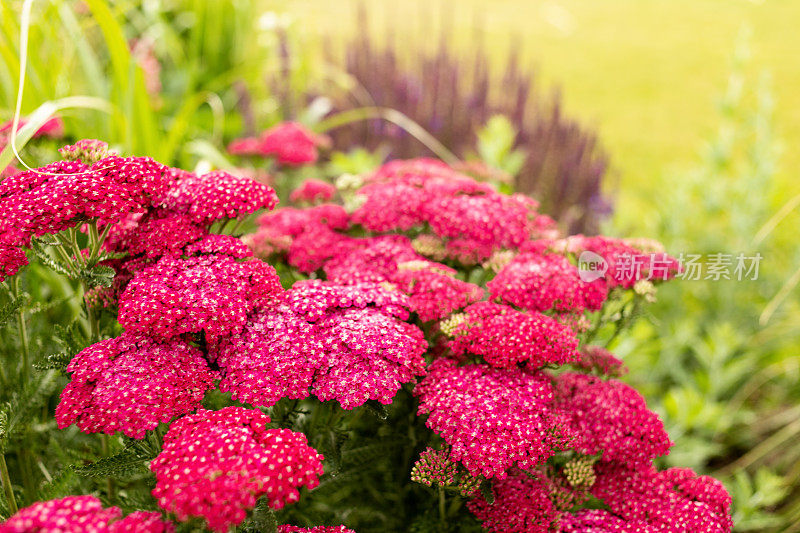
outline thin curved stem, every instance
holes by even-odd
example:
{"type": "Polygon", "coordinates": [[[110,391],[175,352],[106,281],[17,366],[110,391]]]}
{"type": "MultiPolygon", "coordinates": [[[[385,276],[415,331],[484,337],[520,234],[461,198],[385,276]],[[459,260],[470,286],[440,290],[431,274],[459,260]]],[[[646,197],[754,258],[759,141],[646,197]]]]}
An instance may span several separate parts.
{"type": "Polygon", "coordinates": [[[449,164],[454,164],[460,161],[458,157],[420,125],[404,114],[394,109],[379,107],[364,107],[341,112],[326,119],[317,124],[315,131],[322,133],[332,129],[356,122],[373,119],[383,119],[400,127],[418,140],[429,149],[438,157],[449,164]]]}

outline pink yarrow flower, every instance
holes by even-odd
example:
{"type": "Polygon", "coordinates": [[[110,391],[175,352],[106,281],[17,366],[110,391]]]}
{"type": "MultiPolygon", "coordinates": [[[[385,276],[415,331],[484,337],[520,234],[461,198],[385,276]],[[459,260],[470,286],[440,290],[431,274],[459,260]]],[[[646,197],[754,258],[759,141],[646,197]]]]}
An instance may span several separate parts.
{"type": "Polygon", "coordinates": [[[491,296],[505,303],[521,308],[534,311],[543,311],[554,310],[560,312],[579,312],[600,310],[607,296],[607,287],[605,281],[601,279],[586,283],[580,278],[578,269],[564,256],[553,254],[542,255],[531,253],[524,253],[517,256],[496,275],[487,285],[491,296]]]}
{"type": "Polygon", "coordinates": [[[129,331],[166,338],[187,333],[204,331],[210,341],[223,335],[237,331],[245,324],[249,312],[282,291],[276,272],[271,266],[257,259],[240,257],[246,251],[244,245],[232,237],[218,236],[212,239],[214,246],[198,250],[188,257],[179,258],[164,256],[155,263],[137,272],[120,297],[119,306],[119,322],[129,331]],[[236,242],[230,247],[222,247],[226,241],[236,242]],[[219,252],[210,253],[214,248],[219,252]]]}
{"type": "Polygon", "coordinates": [[[419,399],[419,415],[428,414],[426,425],[452,446],[451,458],[460,461],[471,474],[503,479],[511,467],[516,465],[525,470],[543,462],[568,444],[569,437],[562,435],[562,424],[559,413],[552,408],[553,390],[548,377],[540,373],[530,374],[517,369],[500,369],[480,364],[473,364],[460,367],[452,359],[439,358],[429,365],[428,373],[415,389],[415,394],[419,399]]]}
{"type": "Polygon", "coordinates": [[[314,488],[323,472],[322,456],[309,446],[304,435],[287,429],[267,429],[266,424],[271,420],[260,411],[238,407],[227,407],[217,411],[200,410],[173,423],[165,436],[162,452],[149,465],[156,477],[156,486],[152,493],[161,507],[174,514],[179,521],[186,521],[193,517],[202,517],[212,531],[223,532],[242,522],[259,497],[265,496],[270,507],[277,510],[299,500],[299,487],[314,488]]]}
{"type": "Polygon", "coordinates": [[[578,339],[571,329],[550,317],[537,312],[525,313],[503,305],[489,302],[479,302],[466,307],[462,320],[453,327],[449,334],[452,339],[448,345],[455,355],[460,356],[471,354],[482,356],[488,364],[498,367],[510,367],[523,362],[533,369],[550,364],[561,365],[575,361],[580,357],[577,351],[578,339]]]}
{"type": "Polygon", "coordinates": [[[290,201],[294,203],[299,203],[306,202],[311,204],[330,201],[336,193],[336,189],[331,183],[316,179],[308,179],[301,184],[301,186],[294,190],[290,195],[290,201]]]}
{"type": "Polygon", "coordinates": [[[559,514],[552,504],[547,483],[538,475],[517,472],[502,480],[494,482],[492,489],[494,500],[490,505],[482,495],[477,496],[467,504],[467,508],[474,514],[484,528],[492,533],[549,533],[557,521],[559,514]]]}
{"type": "Polygon", "coordinates": [[[69,496],[59,499],[37,502],[20,510],[6,521],[0,524],[0,533],[37,533],[41,532],[56,533],[171,533],[175,528],[169,523],[162,520],[160,513],[139,511],[120,519],[122,512],[118,507],[104,508],[97,497],[89,495],[69,496]]]}
{"type": "Polygon", "coordinates": [[[649,464],[653,458],[667,454],[672,444],[658,415],[647,408],[644,398],[634,388],[615,380],[604,381],[598,377],[574,373],[563,373],[557,377],[557,404],[565,413],[571,427],[578,436],[575,448],[588,456],[601,453],[603,461],[614,461],[631,465],[649,464]]]}
{"type": "Polygon", "coordinates": [[[417,327],[400,320],[408,317],[403,296],[378,287],[365,285],[344,287],[316,282],[301,283],[286,294],[280,302],[255,312],[241,333],[227,337],[211,348],[211,354],[224,375],[219,389],[232,392],[235,399],[255,405],[270,406],[282,398],[306,398],[311,392],[322,401],[336,399],[344,409],[351,409],[371,399],[389,404],[401,385],[424,373],[423,353],[428,349],[422,333],[417,327]]]}
{"type": "Polygon", "coordinates": [[[86,348],[74,357],[66,368],[72,379],[62,392],[60,402],[56,409],[56,419],[61,429],[75,423],[85,433],[101,432],[111,434],[119,431],[134,438],[142,439],[146,432],[154,429],[161,423],[194,410],[199,406],[206,391],[213,387],[218,374],[210,370],[201,352],[178,337],[164,342],[145,337],[126,333],[119,337],[102,341],[86,348]]]}

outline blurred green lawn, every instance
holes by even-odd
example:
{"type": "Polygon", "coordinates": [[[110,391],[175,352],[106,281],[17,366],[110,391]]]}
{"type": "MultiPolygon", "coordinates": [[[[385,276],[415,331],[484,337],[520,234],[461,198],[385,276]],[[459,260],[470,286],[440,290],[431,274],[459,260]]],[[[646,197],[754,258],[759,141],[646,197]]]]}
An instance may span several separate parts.
{"type": "MultiPolygon", "coordinates": [[[[640,216],[651,202],[658,201],[658,189],[669,186],[670,171],[684,169],[698,160],[698,152],[719,122],[715,104],[725,87],[733,51],[742,30],[750,31],[751,69],[756,76],[763,70],[770,74],[776,103],[776,135],[784,141],[779,177],[781,193],[772,200],[777,207],[791,191],[800,192],[797,174],[800,153],[796,148],[800,140],[800,0],[534,0],[429,0],[425,1],[371,0],[366,2],[373,29],[382,30],[391,25],[395,34],[417,40],[428,34],[434,42],[439,34],[429,31],[447,19],[459,45],[467,44],[476,26],[484,30],[492,55],[502,60],[516,37],[521,39],[525,64],[537,67],[543,88],[560,86],[567,113],[598,129],[612,160],[611,183],[620,183],[617,222],[622,231],[642,232],[640,216]]],[[[357,3],[316,0],[296,0],[271,7],[294,15],[297,27],[306,35],[346,36],[355,29],[357,3]]]]}

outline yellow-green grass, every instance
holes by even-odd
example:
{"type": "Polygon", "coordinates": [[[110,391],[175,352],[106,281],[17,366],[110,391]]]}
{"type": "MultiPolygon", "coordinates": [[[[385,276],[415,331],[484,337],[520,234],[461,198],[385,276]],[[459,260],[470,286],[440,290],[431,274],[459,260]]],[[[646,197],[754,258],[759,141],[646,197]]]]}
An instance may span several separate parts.
{"type": "MultiPolygon", "coordinates": [[[[466,46],[479,26],[494,58],[501,62],[515,38],[520,40],[525,64],[538,68],[542,87],[560,87],[567,112],[597,129],[612,158],[612,180],[619,184],[617,221],[624,233],[640,223],[649,205],[659,200],[658,190],[669,186],[670,173],[696,163],[703,140],[711,136],[719,120],[715,106],[726,85],[732,54],[741,31],[749,29],[752,58],[748,65],[755,78],[762,69],[770,73],[776,102],[775,117],[776,133],[785,143],[779,173],[781,192],[772,200],[778,205],[790,194],[799,192],[800,134],[800,3],[796,0],[533,0],[410,0],[370,0],[366,3],[374,31],[391,26],[394,34],[416,41],[439,33],[431,30],[447,20],[458,46],[466,46]]],[[[354,16],[358,3],[315,0],[296,0],[270,6],[289,13],[304,35],[344,37],[357,30],[354,16]]]]}

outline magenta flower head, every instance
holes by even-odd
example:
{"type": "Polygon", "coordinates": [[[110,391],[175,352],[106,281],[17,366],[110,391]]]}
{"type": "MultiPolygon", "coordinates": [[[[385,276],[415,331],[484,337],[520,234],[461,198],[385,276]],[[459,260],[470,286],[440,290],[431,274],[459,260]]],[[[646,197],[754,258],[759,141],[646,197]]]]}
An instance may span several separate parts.
{"type": "Polygon", "coordinates": [[[86,348],[74,357],[67,367],[72,379],[61,394],[61,400],[56,409],[56,417],[59,427],[64,428],[75,422],[84,433],[101,432],[111,434],[119,431],[133,438],[143,438],[146,432],[155,429],[158,424],[195,410],[200,404],[206,391],[213,387],[217,374],[210,370],[201,352],[180,338],[160,341],[148,337],[125,333],[119,337],[102,341],[86,348]]]}
{"type": "Polygon", "coordinates": [[[504,479],[493,483],[492,489],[494,500],[490,505],[481,494],[467,503],[467,507],[490,533],[497,533],[523,532],[528,533],[549,533],[560,515],[551,502],[548,486],[540,475],[517,472],[504,479]]]}
{"type": "Polygon", "coordinates": [[[184,214],[195,224],[207,225],[219,219],[228,218],[241,218],[262,208],[269,210],[274,208],[278,201],[277,196],[272,188],[249,177],[234,176],[222,171],[214,171],[201,176],[191,173],[181,172],[177,180],[168,192],[161,198],[161,206],[172,212],[184,214]]]}
{"type": "Polygon", "coordinates": [[[175,528],[169,523],[162,520],[160,513],[150,512],[135,512],[120,520],[122,512],[118,507],[103,508],[99,499],[90,495],[84,495],[39,502],[20,510],[5,522],[0,524],[0,533],[171,533],[175,528]]]}
{"type": "Polygon", "coordinates": [[[207,235],[208,231],[202,226],[192,222],[187,216],[162,210],[152,210],[146,214],[136,213],[130,214],[112,226],[104,243],[104,247],[107,251],[135,255],[142,254],[149,258],[158,258],[164,255],[179,256],[186,245],[207,235]]]}
{"type": "Polygon", "coordinates": [[[23,250],[14,243],[25,239],[15,236],[13,232],[8,233],[0,233],[0,282],[16,274],[20,268],[28,264],[27,258],[23,250]]]}
{"type": "Polygon", "coordinates": [[[233,392],[233,398],[253,405],[270,406],[283,397],[306,398],[311,392],[321,400],[337,400],[344,409],[353,409],[370,399],[389,404],[401,385],[424,373],[423,353],[428,349],[422,331],[402,320],[408,318],[407,301],[401,294],[373,285],[340,286],[318,282],[297,283],[280,302],[254,313],[241,333],[227,337],[211,348],[211,354],[224,375],[219,389],[233,392]]]}
{"type": "Polygon", "coordinates": [[[415,394],[419,399],[419,415],[428,414],[426,425],[452,446],[451,459],[460,461],[471,474],[503,479],[511,467],[530,468],[543,462],[568,444],[569,436],[563,436],[559,413],[552,407],[553,390],[548,377],[540,373],[529,374],[518,369],[500,369],[481,364],[473,364],[460,367],[452,359],[439,358],[429,366],[427,375],[416,387],[415,394]]]}
{"type": "Polygon", "coordinates": [[[36,503],[20,510],[8,520],[0,525],[0,533],[31,533],[49,531],[57,531],[67,533],[104,532],[108,531],[108,523],[122,516],[121,510],[116,507],[105,509],[99,499],[93,496],[69,496],[64,498],[36,503]]]}
{"type": "Polygon", "coordinates": [[[160,506],[177,517],[182,522],[194,517],[202,517],[212,531],[223,532],[245,520],[248,509],[255,507],[258,498],[264,495],[270,508],[279,509],[299,499],[298,487],[314,488],[318,483],[318,477],[323,473],[322,456],[309,446],[304,435],[285,429],[268,429],[264,426],[271,420],[260,411],[238,407],[229,407],[216,411],[200,410],[173,423],[165,437],[162,451],[150,466],[156,477],[156,486],[153,492],[160,506]]]}
{"type": "Polygon", "coordinates": [[[610,287],[620,286],[624,288],[631,288],[640,280],[647,280],[655,282],[664,281],[674,278],[682,269],[678,260],[666,254],[660,244],[654,241],[629,241],[601,236],[588,237],[583,235],[573,235],[563,240],[559,245],[579,258],[583,252],[591,252],[595,258],[599,256],[604,262],[607,267],[603,278],[610,287]]]}
{"type": "Polygon", "coordinates": [[[316,162],[318,158],[318,147],[328,146],[330,142],[327,137],[315,133],[296,122],[283,122],[265,131],[260,135],[258,150],[260,155],[275,157],[278,163],[289,166],[301,166],[316,162]]]}
{"type": "Polygon", "coordinates": [[[118,220],[131,211],[143,210],[154,197],[166,190],[169,184],[165,167],[148,158],[121,158],[113,156],[102,159],[90,167],[79,161],[60,161],[32,171],[25,171],[5,179],[0,186],[0,207],[5,214],[0,231],[7,232],[13,228],[21,238],[18,244],[28,246],[30,238],[61,231],[74,226],[80,222],[97,219],[102,222],[118,220]]]}
{"type": "Polygon", "coordinates": [[[256,137],[245,137],[243,138],[235,139],[228,145],[227,150],[231,155],[246,156],[252,156],[259,155],[260,140],[256,137]]]}
{"type": "MultiPolygon", "coordinates": [[[[606,528],[616,523],[615,515],[627,522],[625,531],[668,531],[678,533],[708,532],[713,533],[729,533],[733,528],[731,516],[731,497],[720,482],[707,476],[697,476],[691,469],[674,468],[659,472],[650,465],[631,466],[605,462],[597,465],[597,477],[591,493],[606,504],[610,510],[586,516],[583,512],[578,514],[577,519],[585,523],[590,520],[599,522],[606,528]]],[[[573,528],[566,531],[586,531],[573,528]]]]}
{"type": "Polygon", "coordinates": [[[312,204],[330,201],[336,193],[336,188],[328,182],[316,179],[308,179],[301,184],[301,186],[294,190],[290,196],[290,201],[294,203],[307,203],[312,204]]]}
{"type": "Polygon", "coordinates": [[[636,390],[621,382],[614,380],[604,381],[598,377],[573,373],[563,373],[557,377],[557,404],[566,413],[571,427],[578,436],[575,448],[588,456],[601,453],[603,461],[614,461],[631,465],[649,464],[653,458],[667,454],[672,444],[658,415],[647,408],[644,398],[636,390]]]}
{"type": "Polygon", "coordinates": [[[338,526],[319,526],[308,528],[302,528],[297,526],[287,525],[279,525],[277,529],[277,533],[356,533],[355,531],[342,525],[338,526]]]}
{"type": "Polygon", "coordinates": [[[187,333],[204,331],[210,342],[223,335],[238,331],[245,323],[249,312],[282,291],[277,274],[271,266],[257,259],[242,256],[250,253],[240,240],[225,236],[214,236],[200,241],[197,246],[187,248],[188,257],[179,258],[164,256],[155,263],[135,273],[134,277],[120,297],[119,306],[119,321],[127,331],[167,338],[187,333]]]}
{"type": "MultiPolygon", "coordinates": [[[[37,129],[33,136],[35,138],[46,137],[56,139],[63,137],[64,133],[64,125],[63,121],[60,117],[56,116],[49,119],[37,129]]],[[[0,142],[4,138],[10,136],[13,125],[13,121],[9,121],[0,126],[0,142]]],[[[24,127],[27,122],[28,121],[23,119],[18,122],[18,131],[24,127]]]]}
{"type": "Polygon", "coordinates": [[[584,370],[593,371],[602,376],[617,377],[626,374],[628,370],[623,361],[607,350],[599,346],[591,345],[582,347],[581,351],[580,360],[575,363],[576,366],[584,370]]]}
{"type": "Polygon", "coordinates": [[[565,256],[554,254],[545,254],[523,253],[514,258],[511,262],[498,272],[495,278],[486,284],[491,296],[505,303],[527,310],[569,312],[581,313],[587,310],[595,311],[601,308],[607,296],[607,286],[604,280],[600,279],[589,282],[581,280],[578,269],[565,256]]]}
{"type": "Polygon", "coordinates": [[[411,265],[407,263],[401,263],[396,274],[391,278],[391,282],[401,291],[409,296],[410,308],[417,313],[421,321],[425,322],[442,319],[456,311],[483,299],[484,291],[480,286],[457,279],[454,275],[435,268],[428,268],[426,264],[411,265]]]}
{"type": "Polygon", "coordinates": [[[172,523],[164,521],[161,514],[157,512],[153,512],[137,511],[117,521],[110,524],[109,533],[173,533],[176,529],[172,523]]]}
{"type": "Polygon", "coordinates": [[[530,239],[557,233],[554,221],[537,213],[538,203],[523,195],[505,195],[497,192],[487,184],[478,182],[441,163],[436,163],[426,160],[413,160],[404,162],[397,161],[386,164],[367,180],[367,184],[358,191],[365,201],[352,215],[352,222],[372,232],[405,231],[416,229],[428,230],[441,240],[441,249],[436,252],[464,264],[475,264],[487,259],[496,251],[503,249],[515,249],[530,239]]]}
{"type": "Polygon", "coordinates": [[[550,364],[561,365],[575,361],[580,357],[577,351],[578,339],[570,328],[543,314],[537,312],[525,313],[504,305],[488,302],[479,302],[466,308],[463,315],[455,315],[444,327],[452,340],[447,344],[456,356],[470,354],[482,356],[488,364],[497,367],[511,367],[522,362],[534,369],[550,364]]]}

